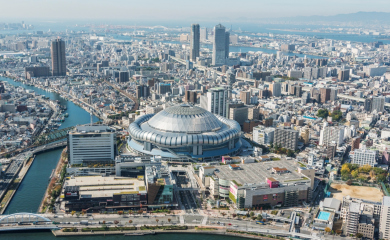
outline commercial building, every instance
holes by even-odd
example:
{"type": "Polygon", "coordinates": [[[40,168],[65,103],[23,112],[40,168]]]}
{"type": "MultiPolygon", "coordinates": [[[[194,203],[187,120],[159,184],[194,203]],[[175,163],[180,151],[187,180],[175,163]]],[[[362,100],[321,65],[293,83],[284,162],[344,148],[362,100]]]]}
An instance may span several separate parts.
{"type": "Polygon", "coordinates": [[[221,155],[236,154],[241,150],[240,128],[239,124],[235,121],[213,114],[202,108],[186,104],[182,104],[165,109],[155,115],[151,114],[141,116],[131,123],[128,130],[130,136],[128,140],[128,147],[133,151],[143,155],[160,156],[164,158],[180,159],[189,160],[187,159],[204,160],[219,159],[221,155]]]}
{"type": "Polygon", "coordinates": [[[55,39],[51,44],[51,50],[52,70],[52,75],[55,76],[65,76],[66,74],[66,60],[65,43],[64,41],[60,39],[55,39]]]}
{"type": "Polygon", "coordinates": [[[251,207],[296,206],[301,203],[310,201],[311,195],[312,182],[314,182],[314,169],[298,169],[286,161],[279,161],[277,163],[270,161],[269,162],[223,165],[217,166],[214,172],[214,176],[210,178],[210,187],[214,192],[213,194],[219,198],[229,198],[238,208],[251,207]]]}
{"type": "Polygon", "coordinates": [[[139,209],[144,207],[142,206],[147,206],[147,193],[143,174],[137,178],[110,177],[94,176],[70,177],[65,180],[64,195],[63,201],[65,202],[65,212],[86,210],[89,212],[110,211],[108,210],[114,211],[117,209],[139,209]]]}
{"type": "Polygon", "coordinates": [[[233,104],[229,104],[229,119],[235,120],[235,121],[239,123],[240,126],[243,126],[244,122],[248,119],[248,106],[245,106],[244,103],[235,103],[233,104]]]}
{"type": "Polygon", "coordinates": [[[192,24],[191,27],[190,46],[190,59],[195,62],[197,57],[199,57],[200,45],[200,29],[199,24],[192,24]]]}
{"type": "Polygon", "coordinates": [[[357,164],[361,166],[365,165],[369,165],[373,167],[377,165],[378,151],[363,149],[357,149],[350,153],[351,161],[353,164],[357,164]]]}
{"type": "Polygon", "coordinates": [[[115,131],[107,126],[99,125],[90,125],[88,126],[77,126],[75,130],[68,133],[68,157],[70,165],[77,164],[88,164],[100,162],[111,162],[114,160],[115,148],[115,131]]]}
{"type": "Polygon", "coordinates": [[[296,150],[298,146],[298,140],[299,132],[295,130],[289,129],[280,128],[276,128],[275,130],[274,139],[274,145],[276,146],[280,146],[280,147],[292,150],[296,150]]]}
{"type": "Polygon", "coordinates": [[[325,103],[330,100],[331,90],[332,89],[326,88],[322,88],[320,89],[321,103],[325,103]]]}

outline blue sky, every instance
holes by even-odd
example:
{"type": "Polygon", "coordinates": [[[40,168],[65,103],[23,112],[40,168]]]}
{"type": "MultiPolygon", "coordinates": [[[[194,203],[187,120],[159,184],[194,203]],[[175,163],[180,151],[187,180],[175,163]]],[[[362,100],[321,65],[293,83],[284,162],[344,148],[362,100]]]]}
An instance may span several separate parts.
{"type": "Polygon", "coordinates": [[[344,13],[351,13],[361,11],[390,11],[390,0],[384,0],[284,0],[192,0],[190,1],[184,0],[77,0],[0,0],[1,11],[0,19],[50,19],[54,20],[61,19],[105,19],[120,20],[124,19],[133,20],[191,20],[208,21],[248,19],[301,16],[322,15],[332,15],[344,13]]]}

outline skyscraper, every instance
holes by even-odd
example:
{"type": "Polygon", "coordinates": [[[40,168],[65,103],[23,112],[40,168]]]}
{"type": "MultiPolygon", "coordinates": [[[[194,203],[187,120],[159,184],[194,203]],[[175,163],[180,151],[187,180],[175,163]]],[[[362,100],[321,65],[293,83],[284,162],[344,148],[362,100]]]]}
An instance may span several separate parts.
{"type": "Polygon", "coordinates": [[[372,111],[375,110],[378,112],[383,112],[384,110],[385,97],[381,96],[383,97],[373,97],[372,101],[372,105],[371,109],[372,111]]]}
{"type": "Polygon", "coordinates": [[[229,58],[229,50],[230,38],[230,34],[229,32],[225,32],[225,58],[229,58]]]}
{"type": "Polygon", "coordinates": [[[65,76],[66,74],[66,64],[65,47],[65,43],[62,39],[57,39],[52,42],[51,47],[52,67],[52,75],[55,76],[65,76]]]}
{"type": "Polygon", "coordinates": [[[228,102],[228,92],[227,90],[223,88],[218,87],[216,88],[212,88],[208,90],[207,95],[207,110],[211,112],[212,113],[225,117],[227,117],[227,108],[226,106],[228,102]]]}
{"type": "Polygon", "coordinates": [[[213,48],[212,61],[212,65],[216,66],[220,66],[225,64],[226,54],[226,36],[225,27],[220,24],[219,24],[214,27],[214,33],[213,48]]]}
{"type": "Polygon", "coordinates": [[[205,41],[208,40],[208,35],[207,28],[204,28],[200,29],[200,39],[201,41],[205,41]]]}
{"type": "Polygon", "coordinates": [[[192,61],[196,61],[196,58],[199,57],[200,43],[200,29],[199,24],[192,24],[191,26],[191,30],[190,47],[190,57],[192,61]]]}

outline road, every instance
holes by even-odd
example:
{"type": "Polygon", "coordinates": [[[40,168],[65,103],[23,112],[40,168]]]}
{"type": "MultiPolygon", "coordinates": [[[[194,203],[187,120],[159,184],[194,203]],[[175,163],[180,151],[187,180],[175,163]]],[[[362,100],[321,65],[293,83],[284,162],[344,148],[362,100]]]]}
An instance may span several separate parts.
{"type": "Polygon", "coordinates": [[[29,151],[20,154],[14,157],[7,169],[3,174],[3,175],[0,181],[0,199],[2,199],[7,190],[9,185],[22,167],[25,160],[33,155],[33,151],[29,151]]]}

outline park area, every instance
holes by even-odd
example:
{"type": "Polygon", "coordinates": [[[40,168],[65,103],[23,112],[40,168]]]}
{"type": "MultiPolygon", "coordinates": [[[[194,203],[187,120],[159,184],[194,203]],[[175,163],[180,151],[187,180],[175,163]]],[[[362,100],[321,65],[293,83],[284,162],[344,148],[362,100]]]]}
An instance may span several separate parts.
{"type": "Polygon", "coordinates": [[[383,198],[383,194],[380,189],[372,187],[360,186],[356,186],[344,184],[332,184],[329,190],[332,194],[332,197],[337,199],[341,201],[343,200],[343,197],[348,195],[353,198],[358,198],[367,200],[380,202],[383,198]]]}

